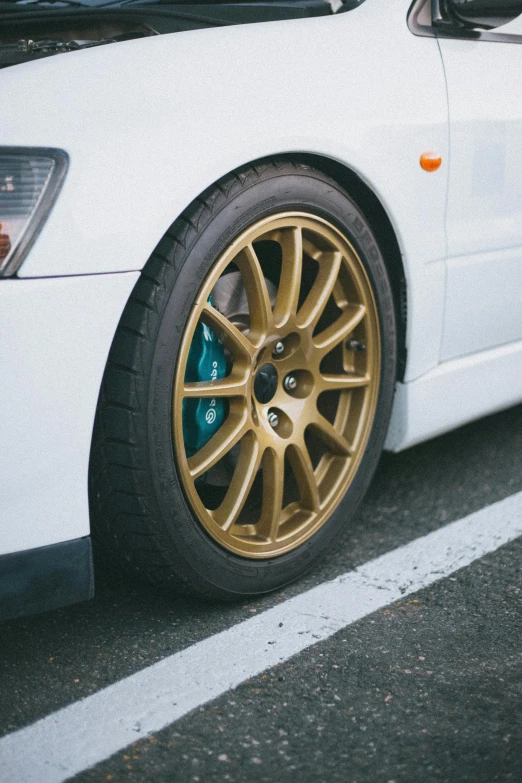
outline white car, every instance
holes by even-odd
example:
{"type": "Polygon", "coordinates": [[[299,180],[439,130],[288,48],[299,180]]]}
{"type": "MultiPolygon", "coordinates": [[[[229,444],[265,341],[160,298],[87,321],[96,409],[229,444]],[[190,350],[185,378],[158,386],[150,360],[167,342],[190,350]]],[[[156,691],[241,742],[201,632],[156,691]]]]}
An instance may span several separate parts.
{"type": "Polygon", "coordinates": [[[55,607],[93,595],[91,532],[96,543],[166,590],[183,586],[201,595],[221,599],[259,594],[280,587],[309,569],[348,525],[370,482],[382,449],[398,451],[522,400],[522,26],[522,0],[387,0],[287,0],[271,1],[21,0],[0,3],[2,119],[0,125],[0,613],[4,617],[55,607]]]}

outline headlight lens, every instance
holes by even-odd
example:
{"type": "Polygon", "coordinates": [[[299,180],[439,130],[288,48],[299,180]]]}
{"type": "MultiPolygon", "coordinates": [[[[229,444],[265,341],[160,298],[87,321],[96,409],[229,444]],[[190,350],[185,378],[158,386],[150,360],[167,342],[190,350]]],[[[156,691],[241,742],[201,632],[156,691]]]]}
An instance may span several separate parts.
{"type": "Polygon", "coordinates": [[[68,157],[64,151],[52,149],[0,148],[0,277],[10,276],[16,273],[26,253],[44,222],[60,189],[68,164],[68,157]]]}

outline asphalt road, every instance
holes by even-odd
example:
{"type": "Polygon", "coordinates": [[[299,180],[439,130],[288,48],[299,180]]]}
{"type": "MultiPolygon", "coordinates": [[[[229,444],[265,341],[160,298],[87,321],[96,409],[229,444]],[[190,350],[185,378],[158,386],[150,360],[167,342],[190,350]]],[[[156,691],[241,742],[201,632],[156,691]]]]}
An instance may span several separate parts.
{"type": "MultiPolygon", "coordinates": [[[[300,781],[339,781],[343,783],[473,782],[522,781],[522,539],[518,539],[432,586],[377,611],[178,720],[169,727],[77,775],[76,781],[232,781],[285,783],[298,776],[300,781]]],[[[0,734],[12,732],[239,622],[393,549],[522,490],[522,409],[522,405],[397,455],[384,455],[371,489],[357,517],[328,560],[305,579],[278,594],[237,606],[211,606],[163,595],[142,584],[107,570],[97,572],[97,596],[86,604],[0,625],[0,734]]]]}

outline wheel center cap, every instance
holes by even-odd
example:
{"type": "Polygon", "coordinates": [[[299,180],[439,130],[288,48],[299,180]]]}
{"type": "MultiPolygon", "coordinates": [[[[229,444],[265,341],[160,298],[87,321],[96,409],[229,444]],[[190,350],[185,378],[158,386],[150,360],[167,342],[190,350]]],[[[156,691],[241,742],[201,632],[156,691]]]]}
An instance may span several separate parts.
{"type": "Polygon", "coordinates": [[[274,396],[276,392],[278,383],[278,375],[275,368],[272,364],[268,363],[260,367],[256,374],[254,382],[254,391],[257,401],[263,404],[268,403],[274,396]]]}

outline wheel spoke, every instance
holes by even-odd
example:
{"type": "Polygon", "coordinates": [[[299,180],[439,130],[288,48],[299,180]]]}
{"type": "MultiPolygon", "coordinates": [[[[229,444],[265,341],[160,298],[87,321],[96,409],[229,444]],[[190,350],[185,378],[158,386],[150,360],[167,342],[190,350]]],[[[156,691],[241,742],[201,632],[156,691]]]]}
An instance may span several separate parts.
{"type": "Polygon", "coordinates": [[[201,313],[201,320],[215,332],[218,337],[226,346],[235,358],[241,358],[250,360],[255,352],[255,347],[245,335],[214,307],[210,303],[206,302],[201,313]]]}
{"type": "MultiPolygon", "coordinates": [[[[292,552],[315,536],[366,463],[361,461],[380,410],[377,405],[381,391],[381,345],[378,310],[366,266],[373,265],[350,244],[350,237],[324,215],[315,215],[313,209],[301,211],[297,200],[285,211],[241,213],[245,228],[227,240],[201,285],[191,309],[179,314],[179,321],[185,320],[173,391],[173,446],[184,495],[203,533],[234,558],[266,561],[292,552]],[[209,403],[217,414],[204,446],[202,427],[209,403]],[[208,357],[217,359],[215,374],[203,369],[208,357]],[[205,337],[214,342],[214,347],[204,344],[205,337]]],[[[387,374],[382,381],[383,392],[391,393],[387,374]]],[[[280,180],[291,193],[292,183],[280,180]]],[[[229,563],[241,571],[241,561],[229,563]]]]}
{"type": "Polygon", "coordinates": [[[284,456],[270,448],[266,450],[263,460],[263,500],[260,520],[256,527],[256,532],[259,536],[272,542],[276,541],[282,510],[284,483],[284,456]]]}
{"type": "Polygon", "coordinates": [[[366,313],[366,309],[363,304],[349,307],[329,326],[318,334],[314,336],[313,341],[315,347],[324,354],[328,353],[343,340],[347,338],[350,334],[362,320],[366,313]]]}
{"type": "Polygon", "coordinates": [[[249,334],[249,339],[258,346],[262,342],[270,329],[273,319],[272,308],[263,271],[256,253],[252,244],[248,244],[238,253],[234,260],[242,276],[248,302],[250,323],[249,334]]]}
{"type": "Polygon", "coordinates": [[[261,462],[262,450],[258,439],[252,430],[242,439],[237,464],[229,488],[221,505],[213,513],[214,519],[223,530],[227,531],[237,519],[247,499],[261,462]]]}
{"type": "Polygon", "coordinates": [[[343,374],[339,375],[331,374],[324,374],[317,379],[317,385],[320,391],[332,391],[359,388],[362,388],[368,386],[370,382],[370,378],[368,374],[363,375],[359,375],[352,373],[354,374],[343,374]]]}
{"type": "Polygon", "coordinates": [[[192,479],[195,480],[217,463],[241,438],[245,434],[248,423],[247,405],[232,405],[229,415],[221,427],[208,442],[198,452],[188,459],[188,468],[192,479]]]}
{"type": "Polygon", "coordinates": [[[352,447],[338,429],[319,413],[310,424],[310,428],[321,438],[334,454],[345,457],[352,455],[352,447]]]}
{"type": "Polygon", "coordinates": [[[278,327],[284,326],[290,318],[296,314],[301,282],[303,247],[302,232],[300,227],[293,227],[277,232],[277,238],[282,250],[282,265],[278,292],[274,310],[274,318],[278,327]]]}
{"type": "Polygon", "coordinates": [[[287,450],[288,457],[298,486],[301,500],[301,505],[315,512],[319,511],[320,506],[319,491],[312,463],[306,446],[304,440],[300,447],[293,444],[287,450]]]}
{"type": "Polygon", "coordinates": [[[208,381],[192,382],[184,384],[183,393],[183,397],[196,398],[231,397],[245,397],[247,393],[247,389],[248,377],[242,376],[238,377],[233,374],[224,378],[208,381]]]}
{"type": "Polygon", "coordinates": [[[319,266],[319,270],[316,278],[303,304],[299,310],[297,321],[298,325],[302,328],[313,328],[318,322],[331,295],[338,277],[341,263],[341,252],[322,252],[318,258],[319,266]]]}

